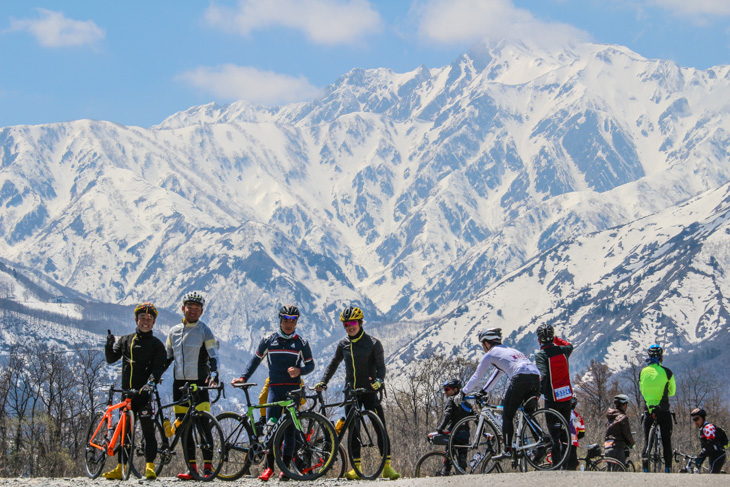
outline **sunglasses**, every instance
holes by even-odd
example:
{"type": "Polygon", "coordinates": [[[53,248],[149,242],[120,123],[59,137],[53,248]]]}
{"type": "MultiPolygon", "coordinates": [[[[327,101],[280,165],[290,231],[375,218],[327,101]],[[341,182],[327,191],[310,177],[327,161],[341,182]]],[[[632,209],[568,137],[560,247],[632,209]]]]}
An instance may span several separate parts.
{"type": "Polygon", "coordinates": [[[298,316],[294,315],[281,315],[281,318],[285,320],[296,321],[298,320],[298,316]]]}
{"type": "Polygon", "coordinates": [[[342,324],[346,327],[350,327],[355,326],[359,324],[358,321],[347,321],[342,324]]]}
{"type": "Polygon", "coordinates": [[[697,420],[702,420],[702,418],[700,417],[692,417],[692,421],[695,422],[699,421],[697,420]]]}

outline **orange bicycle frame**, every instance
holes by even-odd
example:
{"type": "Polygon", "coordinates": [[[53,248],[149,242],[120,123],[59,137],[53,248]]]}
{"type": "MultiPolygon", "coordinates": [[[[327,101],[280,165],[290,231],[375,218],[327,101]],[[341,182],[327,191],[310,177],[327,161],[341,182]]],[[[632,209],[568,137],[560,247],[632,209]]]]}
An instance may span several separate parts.
{"type": "Polygon", "coordinates": [[[120,418],[113,435],[107,446],[107,453],[110,457],[114,455],[114,448],[119,440],[121,443],[121,447],[124,448],[124,437],[122,433],[127,426],[127,416],[126,412],[131,410],[131,398],[126,398],[121,402],[113,405],[109,405],[102,419],[96,429],[89,443],[93,447],[103,451],[104,447],[95,443],[96,437],[106,422],[107,430],[111,429],[112,421],[112,411],[120,409],[120,418]]]}

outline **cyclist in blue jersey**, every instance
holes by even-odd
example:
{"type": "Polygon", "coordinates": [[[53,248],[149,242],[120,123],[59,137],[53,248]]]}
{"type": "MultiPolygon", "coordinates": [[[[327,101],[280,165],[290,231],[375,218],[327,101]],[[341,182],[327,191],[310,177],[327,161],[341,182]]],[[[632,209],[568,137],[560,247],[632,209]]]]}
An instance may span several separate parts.
{"type": "MultiPolygon", "coordinates": [[[[286,305],[281,307],[278,314],[279,318],[279,330],[261,341],[252,359],[241,377],[233,380],[231,384],[244,383],[250,379],[261,362],[266,358],[269,371],[269,391],[268,402],[274,402],[286,400],[286,394],[301,387],[301,376],[311,373],[314,369],[314,361],[309,343],[297,332],[296,328],[300,313],[299,309],[293,305],[286,305]]],[[[295,448],[295,431],[291,429],[286,432],[283,447],[283,453],[285,464],[291,462],[295,448]]],[[[275,460],[272,450],[267,455],[265,469],[258,478],[263,481],[267,481],[272,477],[275,460]]],[[[267,421],[274,424],[282,414],[282,407],[275,406],[267,409],[267,421]]],[[[280,471],[280,480],[288,480],[284,473],[280,471]]]]}

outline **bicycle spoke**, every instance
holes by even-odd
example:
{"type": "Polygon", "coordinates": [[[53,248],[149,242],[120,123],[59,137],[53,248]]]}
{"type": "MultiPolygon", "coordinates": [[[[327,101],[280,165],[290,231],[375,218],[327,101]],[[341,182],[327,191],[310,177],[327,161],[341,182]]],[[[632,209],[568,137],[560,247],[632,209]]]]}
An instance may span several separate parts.
{"type": "Polygon", "coordinates": [[[518,437],[520,450],[529,464],[537,470],[551,470],[559,468],[568,458],[570,446],[570,432],[567,423],[560,413],[551,409],[540,409],[529,415],[525,413],[525,420],[518,437]]]}
{"type": "Polygon", "coordinates": [[[278,429],[273,439],[272,447],[274,451],[277,464],[284,474],[290,478],[297,480],[311,480],[321,477],[332,467],[336,454],[336,435],[333,427],[327,419],[317,413],[309,412],[298,413],[298,417],[302,427],[301,431],[296,428],[291,418],[287,417],[278,429]]]}
{"type": "Polygon", "coordinates": [[[494,470],[496,464],[492,458],[501,452],[500,442],[498,433],[491,424],[484,419],[479,427],[480,416],[469,416],[459,421],[454,427],[450,436],[448,450],[458,472],[462,474],[483,473],[488,473],[494,470]]]}

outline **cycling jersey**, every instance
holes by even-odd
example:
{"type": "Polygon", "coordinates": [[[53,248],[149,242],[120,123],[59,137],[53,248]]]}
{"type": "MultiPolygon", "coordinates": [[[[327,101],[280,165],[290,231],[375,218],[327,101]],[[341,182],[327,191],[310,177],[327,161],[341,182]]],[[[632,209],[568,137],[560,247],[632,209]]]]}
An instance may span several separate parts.
{"type": "Polygon", "coordinates": [[[165,369],[165,348],[161,341],[153,335],[152,331],[144,332],[137,330],[136,332],[119,338],[113,345],[107,344],[105,348],[106,361],[111,364],[123,357],[122,372],[122,388],[141,389],[152,377],[158,384],[165,369]]]}
{"type": "Polygon", "coordinates": [[[721,445],[718,439],[717,430],[716,426],[706,420],[699,430],[699,438],[702,449],[697,458],[697,465],[701,465],[707,457],[709,460],[711,473],[718,473],[725,462],[725,455],[724,444],[721,445]]]}
{"type": "Polygon", "coordinates": [[[203,321],[188,323],[184,318],[182,323],[173,327],[168,334],[166,343],[167,359],[174,359],[174,380],[205,380],[211,372],[217,371],[218,362],[218,343],[212,332],[203,321]]]}
{"type": "Polygon", "coordinates": [[[347,337],[339,342],[336,348],[335,353],[325,372],[322,382],[327,384],[335,373],[340,363],[345,360],[346,382],[356,388],[368,387],[377,379],[384,381],[386,372],[383,347],[380,341],[361,330],[355,337],[347,337]]]}
{"type": "Polygon", "coordinates": [[[639,387],[649,410],[657,408],[662,411],[669,411],[669,397],[674,396],[676,391],[676,386],[674,377],[672,371],[658,363],[653,363],[642,369],[640,376],[639,387]]]}
{"type": "Polygon", "coordinates": [[[553,342],[542,346],[540,351],[536,352],[535,361],[536,365],[540,372],[541,378],[541,392],[546,401],[552,401],[561,402],[570,401],[573,395],[570,377],[568,359],[573,350],[573,346],[566,341],[556,337],[553,342]]]}
{"type": "Polygon", "coordinates": [[[269,386],[300,386],[300,377],[293,378],[289,376],[288,369],[293,366],[301,369],[300,375],[306,375],[313,371],[314,365],[311,349],[307,341],[299,333],[289,338],[278,332],[262,339],[253,357],[242,376],[249,380],[261,362],[266,357],[269,370],[269,386]]]}
{"type": "Polygon", "coordinates": [[[486,373],[490,365],[494,365],[495,369],[483,388],[484,392],[490,392],[496,384],[497,380],[502,374],[506,374],[511,381],[514,376],[525,374],[528,375],[533,374],[539,376],[539,370],[523,353],[503,345],[495,345],[483,356],[478,368],[462,390],[463,394],[467,395],[476,388],[481,379],[486,373]]]}

